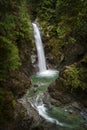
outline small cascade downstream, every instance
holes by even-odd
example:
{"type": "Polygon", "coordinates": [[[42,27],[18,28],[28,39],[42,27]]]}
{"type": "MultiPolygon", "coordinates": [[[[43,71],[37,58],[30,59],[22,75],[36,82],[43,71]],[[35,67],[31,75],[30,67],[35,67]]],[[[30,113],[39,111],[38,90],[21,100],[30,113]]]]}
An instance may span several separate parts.
{"type": "Polygon", "coordinates": [[[44,94],[43,93],[39,95],[38,94],[34,103],[34,104],[30,102],[33,108],[36,109],[39,114],[40,115],[46,120],[57,125],[62,126],[64,125],[58,121],[58,120],[53,118],[49,116],[47,112],[48,111],[48,107],[47,109],[46,104],[43,103],[43,98],[44,94]]]}

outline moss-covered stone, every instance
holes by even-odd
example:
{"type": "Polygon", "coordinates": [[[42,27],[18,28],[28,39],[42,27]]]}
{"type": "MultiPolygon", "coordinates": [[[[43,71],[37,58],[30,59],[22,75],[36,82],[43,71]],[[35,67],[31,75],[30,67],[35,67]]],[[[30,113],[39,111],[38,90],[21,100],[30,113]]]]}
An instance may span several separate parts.
{"type": "Polygon", "coordinates": [[[86,90],[87,88],[87,83],[86,78],[87,80],[87,75],[86,68],[82,66],[78,67],[77,64],[74,64],[70,66],[66,66],[61,74],[61,76],[64,80],[64,85],[65,87],[70,89],[73,90],[80,88],[83,90],[86,90]]]}

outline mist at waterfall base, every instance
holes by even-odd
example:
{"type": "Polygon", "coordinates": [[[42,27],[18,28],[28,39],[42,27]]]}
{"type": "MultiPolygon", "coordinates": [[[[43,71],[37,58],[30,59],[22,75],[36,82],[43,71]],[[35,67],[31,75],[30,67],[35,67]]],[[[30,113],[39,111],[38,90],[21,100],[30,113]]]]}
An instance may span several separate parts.
{"type": "Polygon", "coordinates": [[[38,63],[39,73],[38,71],[37,76],[48,77],[50,77],[55,75],[59,72],[57,70],[53,70],[49,69],[47,71],[46,65],[46,61],[44,51],[42,42],[39,29],[37,25],[38,24],[32,23],[34,31],[34,35],[35,41],[37,52],[38,59],[38,63]]]}

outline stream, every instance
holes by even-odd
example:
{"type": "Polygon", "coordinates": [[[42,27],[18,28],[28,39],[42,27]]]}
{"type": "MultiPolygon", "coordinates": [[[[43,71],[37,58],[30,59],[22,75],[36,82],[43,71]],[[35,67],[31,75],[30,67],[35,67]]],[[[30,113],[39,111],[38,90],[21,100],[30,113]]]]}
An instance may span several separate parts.
{"type": "Polygon", "coordinates": [[[55,81],[59,74],[57,73],[55,76],[51,77],[40,77],[36,75],[37,76],[32,76],[32,85],[31,90],[30,88],[27,94],[27,97],[33,109],[35,109],[35,110],[44,120],[43,124],[42,123],[38,125],[43,125],[43,126],[44,128],[45,124],[48,129],[49,130],[49,128],[50,126],[50,129],[55,130],[87,130],[83,127],[85,122],[85,121],[81,115],[80,113],[76,112],[75,112],[71,109],[73,108],[69,109],[73,111],[71,114],[65,107],[66,106],[58,106],[58,107],[54,105],[51,104],[51,97],[49,95],[48,91],[48,87],[51,83],[55,81]]]}

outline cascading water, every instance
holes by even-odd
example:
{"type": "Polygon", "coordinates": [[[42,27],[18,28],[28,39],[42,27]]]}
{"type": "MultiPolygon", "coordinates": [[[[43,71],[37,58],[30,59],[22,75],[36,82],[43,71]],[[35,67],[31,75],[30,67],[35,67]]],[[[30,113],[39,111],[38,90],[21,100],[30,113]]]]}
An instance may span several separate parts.
{"type": "Polygon", "coordinates": [[[46,106],[45,105],[43,102],[43,94],[39,95],[37,95],[36,100],[34,104],[30,102],[33,108],[34,108],[38,111],[39,115],[40,115],[46,120],[52,123],[56,123],[54,124],[62,126],[64,125],[58,121],[58,120],[53,118],[48,115],[46,106]]]}
{"type": "Polygon", "coordinates": [[[38,58],[38,63],[39,71],[42,72],[46,71],[46,64],[45,57],[44,53],[43,46],[40,34],[38,27],[35,23],[32,24],[34,29],[34,34],[36,46],[37,50],[38,58]]]}
{"type": "Polygon", "coordinates": [[[48,76],[52,76],[56,74],[57,73],[59,72],[55,70],[47,70],[46,65],[46,61],[44,51],[42,42],[39,29],[38,28],[37,24],[33,23],[32,23],[34,31],[34,35],[36,47],[37,49],[38,59],[38,63],[39,71],[37,75],[42,76],[46,76],[44,77],[48,76]]]}

